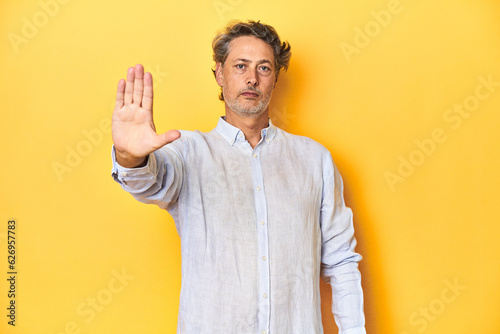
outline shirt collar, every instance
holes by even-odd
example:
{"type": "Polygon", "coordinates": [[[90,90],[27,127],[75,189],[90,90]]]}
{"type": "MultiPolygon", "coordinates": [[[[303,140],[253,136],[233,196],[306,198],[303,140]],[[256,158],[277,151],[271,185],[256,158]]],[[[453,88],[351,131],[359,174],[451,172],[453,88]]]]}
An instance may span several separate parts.
{"type": "MultiPolygon", "coordinates": [[[[238,128],[232,125],[225,121],[225,117],[221,116],[218,121],[216,128],[216,130],[229,144],[233,145],[237,140],[239,135],[244,136],[243,132],[238,128]]],[[[277,130],[276,126],[272,125],[271,119],[269,119],[269,126],[261,131],[261,135],[263,139],[267,144],[271,144],[276,134],[277,130]]]]}

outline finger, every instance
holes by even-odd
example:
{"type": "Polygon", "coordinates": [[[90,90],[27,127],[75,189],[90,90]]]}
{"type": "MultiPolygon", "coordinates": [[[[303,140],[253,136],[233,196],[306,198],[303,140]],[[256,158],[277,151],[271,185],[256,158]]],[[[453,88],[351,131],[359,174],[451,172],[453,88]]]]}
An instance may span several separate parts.
{"type": "Polygon", "coordinates": [[[132,66],[128,69],[127,76],[125,89],[124,104],[126,105],[131,104],[133,101],[134,80],[135,74],[135,70],[132,66]]]}
{"type": "Polygon", "coordinates": [[[181,133],[177,130],[171,130],[167,132],[157,136],[158,140],[158,141],[156,144],[157,148],[159,148],[177,139],[181,136],[181,133]]]}
{"type": "Polygon", "coordinates": [[[142,105],[145,110],[152,111],[153,103],[153,84],[152,75],[148,72],[147,71],[144,75],[144,91],[142,99],[142,105]]]}
{"type": "Polygon", "coordinates": [[[121,79],[120,78],[117,89],[115,106],[114,110],[119,110],[124,104],[124,98],[125,84],[125,80],[121,79]]]}
{"type": "Polygon", "coordinates": [[[133,103],[139,105],[141,105],[143,93],[144,86],[143,81],[144,73],[144,69],[142,65],[138,63],[135,67],[135,77],[134,84],[133,103]]]}

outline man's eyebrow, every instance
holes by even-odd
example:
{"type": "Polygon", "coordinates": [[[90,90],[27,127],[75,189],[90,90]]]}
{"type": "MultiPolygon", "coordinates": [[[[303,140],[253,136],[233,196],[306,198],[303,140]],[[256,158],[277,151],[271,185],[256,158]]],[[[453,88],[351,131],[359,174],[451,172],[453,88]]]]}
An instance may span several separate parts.
{"type": "Polygon", "coordinates": [[[270,60],[266,59],[262,59],[256,63],[260,64],[267,63],[272,64],[272,62],[270,60]]]}
{"type": "Polygon", "coordinates": [[[237,58],[232,61],[234,62],[239,62],[250,63],[251,61],[247,59],[243,58],[237,58]]]}

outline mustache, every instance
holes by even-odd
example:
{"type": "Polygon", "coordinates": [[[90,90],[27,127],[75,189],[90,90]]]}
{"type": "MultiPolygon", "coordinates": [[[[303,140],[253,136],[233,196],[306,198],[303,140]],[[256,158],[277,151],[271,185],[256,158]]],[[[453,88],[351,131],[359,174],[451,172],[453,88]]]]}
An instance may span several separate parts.
{"type": "Polygon", "coordinates": [[[242,94],[246,92],[251,92],[256,93],[260,95],[262,95],[262,92],[260,90],[253,86],[249,86],[245,88],[240,90],[238,93],[238,95],[242,94]]]}

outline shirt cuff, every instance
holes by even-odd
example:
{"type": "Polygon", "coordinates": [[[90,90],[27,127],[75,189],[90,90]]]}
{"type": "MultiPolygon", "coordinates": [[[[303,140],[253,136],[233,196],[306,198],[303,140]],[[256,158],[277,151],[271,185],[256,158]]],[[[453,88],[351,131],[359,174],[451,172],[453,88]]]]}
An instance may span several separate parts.
{"type": "Polygon", "coordinates": [[[112,170],[111,174],[115,181],[122,185],[127,185],[127,181],[134,181],[145,178],[149,179],[156,169],[156,159],[153,153],[146,157],[147,161],[146,165],[142,167],[132,168],[127,168],[120,165],[118,163],[116,160],[116,152],[113,144],[111,153],[112,157],[112,170]]]}

